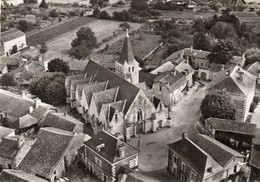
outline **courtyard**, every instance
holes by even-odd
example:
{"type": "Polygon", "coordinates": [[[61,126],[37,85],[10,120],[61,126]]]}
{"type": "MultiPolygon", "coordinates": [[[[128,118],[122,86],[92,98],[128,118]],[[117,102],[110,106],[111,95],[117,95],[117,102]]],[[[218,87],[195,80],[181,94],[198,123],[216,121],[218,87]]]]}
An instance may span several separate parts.
{"type": "MultiPolygon", "coordinates": [[[[180,139],[183,131],[186,131],[190,138],[198,133],[196,126],[196,122],[200,116],[200,104],[204,97],[205,93],[206,86],[200,88],[197,82],[190,91],[183,97],[181,101],[174,106],[172,114],[173,122],[172,128],[164,128],[155,133],[151,133],[140,136],[140,143],[139,164],[139,171],[151,177],[151,181],[172,181],[173,177],[167,172],[167,154],[166,150],[167,148],[167,144],[172,143],[180,139]]],[[[139,146],[138,145],[138,138],[132,138],[129,144],[135,147],[139,146]]]]}

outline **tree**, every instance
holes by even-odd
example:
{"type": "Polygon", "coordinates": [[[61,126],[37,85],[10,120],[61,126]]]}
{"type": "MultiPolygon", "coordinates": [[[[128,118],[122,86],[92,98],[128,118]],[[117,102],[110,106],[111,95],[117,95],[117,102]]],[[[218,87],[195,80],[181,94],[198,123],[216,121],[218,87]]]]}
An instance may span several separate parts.
{"type": "Polygon", "coordinates": [[[69,72],[69,67],[66,61],[65,63],[62,59],[56,58],[54,59],[52,59],[48,64],[48,70],[51,72],[62,72],[66,74],[69,72]]]}
{"type": "Polygon", "coordinates": [[[129,29],[128,30],[130,29],[130,24],[126,22],[122,23],[119,25],[119,29],[121,27],[125,29],[129,29]]]}
{"type": "Polygon", "coordinates": [[[72,48],[69,52],[69,54],[71,57],[80,58],[80,59],[89,55],[91,49],[95,48],[97,43],[97,39],[95,36],[94,32],[88,27],[83,27],[75,34],[77,34],[77,38],[73,40],[71,44],[72,48]],[[84,51],[85,48],[85,53],[84,51]]]}
{"type": "Polygon", "coordinates": [[[93,12],[93,16],[97,18],[99,18],[101,13],[99,9],[97,8],[95,8],[93,12]]]}
{"type": "Polygon", "coordinates": [[[260,61],[260,49],[255,47],[256,48],[253,48],[247,49],[245,54],[246,60],[248,63],[253,63],[258,61],[259,63],[260,61]]]}
{"type": "Polygon", "coordinates": [[[48,75],[44,76],[38,80],[31,83],[29,87],[31,94],[36,95],[44,102],[51,104],[64,104],[66,101],[66,97],[65,80],[66,76],[62,73],[54,73],[56,74],[48,75]]]}
{"type": "Polygon", "coordinates": [[[53,18],[60,16],[59,15],[56,10],[57,9],[54,9],[49,12],[49,16],[53,18]]]}
{"type": "Polygon", "coordinates": [[[17,28],[23,32],[25,32],[29,29],[29,25],[27,21],[25,20],[20,20],[18,23],[18,24],[17,28]]]}
{"type": "Polygon", "coordinates": [[[212,39],[209,35],[205,34],[195,34],[194,37],[193,41],[194,43],[194,48],[199,50],[210,51],[212,47],[212,39]]]}
{"type": "Polygon", "coordinates": [[[40,52],[44,57],[44,55],[47,51],[47,46],[45,42],[42,42],[40,46],[41,46],[40,48],[40,52]]]}
{"type": "Polygon", "coordinates": [[[9,86],[14,86],[15,84],[14,77],[8,73],[3,74],[0,78],[0,82],[2,86],[6,86],[6,88],[9,86]]]}
{"type": "Polygon", "coordinates": [[[103,19],[110,19],[110,15],[106,12],[108,11],[102,11],[100,14],[100,18],[103,19]]]}
{"type": "Polygon", "coordinates": [[[233,45],[230,41],[223,40],[219,40],[213,48],[212,47],[211,54],[209,54],[208,58],[211,63],[227,64],[234,55],[237,54],[237,51],[233,45]]]}
{"type": "Polygon", "coordinates": [[[42,0],[42,1],[39,6],[41,8],[48,9],[48,5],[45,0],[42,0]]]}
{"type": "Polygon", "coordinates": [[[216,22],[215,25],[212,26],[210,32],[218,39],[225,39],[236,38],[237,34],[237,33],[233,25],[233,24],[225,22],[219,21],[220,22],[216,22]]]}
{"type": "Polygon", "coordinates": [[[204,117],[206,119],[210,117],[212,117],[224,119],[235,119],[235,107],[232,103],[230,99],[230,97],[223,93],[219,92],[214,92],[207,95],[206,96],[203,100],[200,106],[201,113],[204,117]]]}
{"type": "Polygon", "coordinates": [[[142,10],[146,11],[148,8],[147,0],[132,0],[131,3],[131,8],[135,10],[144,11],[142,10]]]}

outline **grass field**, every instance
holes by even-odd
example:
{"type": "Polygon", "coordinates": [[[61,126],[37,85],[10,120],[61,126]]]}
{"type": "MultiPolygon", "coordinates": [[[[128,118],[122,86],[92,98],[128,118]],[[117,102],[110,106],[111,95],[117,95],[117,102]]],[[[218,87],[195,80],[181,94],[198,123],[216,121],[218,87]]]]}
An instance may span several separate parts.
{"type": "MultiPolygon", "coordinates": [[[[52,40],[47,42],[48,51],[49,52],[45,53],[45,58],[46,60],[50,60],[57,57],[63,58],[65,60],[69,60],[68,54],[66,52],[71,48],[71,44],[72,40],[76,38],[76,32],[81,28],[77,28],[72,31],[68,32],[57,37],[52,40]]],[[[113,35],[113,32],[117,30],[119,25],[121,22],[116,21],[100,20],[95,20],[83,26],[83,27],[87,26],[91,28],[93,32],[94,32],[98,42],[102,42],[103,39],[112,35],[113,35]]],[[[135,30],[141,27],[142,24],[132,23],[130,23],[131,27],[131,30],[135,30]]]]}

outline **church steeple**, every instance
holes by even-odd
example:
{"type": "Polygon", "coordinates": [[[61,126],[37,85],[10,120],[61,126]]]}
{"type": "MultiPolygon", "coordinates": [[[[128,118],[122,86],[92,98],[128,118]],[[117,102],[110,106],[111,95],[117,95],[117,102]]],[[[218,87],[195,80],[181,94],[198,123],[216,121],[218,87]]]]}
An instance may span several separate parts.
{"type": "Polygon", "coordinates": [[[115,63],[115,72],[130,82],[134,84],[140,83],[139,82],[139,63],[135,60],[131,44],[128,32],[128,30],[127,30],[120,56],[119,61],[118,59],[115,63]]]}
{"type": "Polygon", "coordinates": [[[134,56],[130,40],[128,32],[128,28],[126,31],[126,34],[123,45],[120,56],[119,63],[124,64],[125,60],[128,64],[130,64],[134,62],[134,56]]]}

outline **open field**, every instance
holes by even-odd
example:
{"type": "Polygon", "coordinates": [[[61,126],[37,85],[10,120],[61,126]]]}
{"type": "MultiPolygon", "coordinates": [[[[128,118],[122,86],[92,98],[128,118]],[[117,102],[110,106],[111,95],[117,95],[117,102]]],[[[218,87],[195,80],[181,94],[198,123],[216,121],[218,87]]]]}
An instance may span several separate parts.
{"type": "Polygon", "coordinates": [[[173,18],[180,19],[192,19],[207,18],[213,16],[215,16],[213,15],[217,13],[204,13],[189,11],[158,11],[163,14],[162,15],[160,18],[163,19],[169,19],[173,18]]]}

